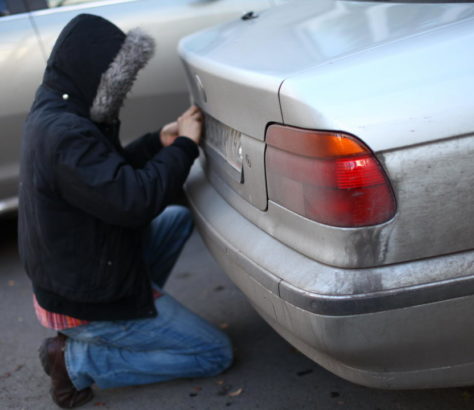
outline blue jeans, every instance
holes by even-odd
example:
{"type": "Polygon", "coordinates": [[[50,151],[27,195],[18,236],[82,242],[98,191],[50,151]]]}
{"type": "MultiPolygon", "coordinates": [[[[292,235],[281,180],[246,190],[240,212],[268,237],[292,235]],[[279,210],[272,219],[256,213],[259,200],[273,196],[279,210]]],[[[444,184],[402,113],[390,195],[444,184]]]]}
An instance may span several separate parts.
{"type": "MultiPolygon", "coordinates": [[[[152,383],[185,377],[195,377],[216,376],[232,363],[232,346],[227,336],[207,322],[187,309],[170,296],[165,294],[154,301],[159,315],[151,319],[106,321],[99,321],[60,331],[68,337],[65,354],[66,365],[70,378],[77,389],[81,390],[95,383],[102,388],[107,388],[152,383]]],[[[151,269],[152,280],[155,286],[162,288],[184,244],[192,231],[192,220],[188,210],[180,206],[169,206],[150,225],[145,242],[144,258],[151,269]]]]}

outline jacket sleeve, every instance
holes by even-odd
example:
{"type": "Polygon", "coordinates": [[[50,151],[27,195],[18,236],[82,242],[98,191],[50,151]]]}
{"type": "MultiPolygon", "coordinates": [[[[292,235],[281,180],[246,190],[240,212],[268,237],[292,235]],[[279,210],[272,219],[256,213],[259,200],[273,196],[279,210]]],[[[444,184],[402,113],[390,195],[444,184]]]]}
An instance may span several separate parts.
{"type": "Polygon", "coordinates": [[[91,133],[63,137],[55,150],[55,162],[54,166],[56,186],[62,198],[72,205],[110,224],[131,227],[138,227],[148,224],[167,204],[184,182],[194,160],[199,154],[197,144],[185,137],[178,137],[172,145],[162,149],[156,154],[141,168],[135,168],[121,155],[99,138],[91,133]]]}
{"type": "Polygon", "coordinates": [[[124,152],[124,156],[129,163],[136,168],[141,168],[151,159],[157,154],[162,147],[160,136],[161,129],[155,132],[148,133],[141,137],[133,141],[127,145],[123,148],[124,152]]]}

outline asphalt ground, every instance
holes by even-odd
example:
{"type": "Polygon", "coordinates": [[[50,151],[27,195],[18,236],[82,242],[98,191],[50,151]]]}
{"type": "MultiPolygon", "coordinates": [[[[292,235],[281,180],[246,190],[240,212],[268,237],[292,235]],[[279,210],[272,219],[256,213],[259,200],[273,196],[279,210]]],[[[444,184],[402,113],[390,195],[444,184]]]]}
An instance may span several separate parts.
{"type": "MultiPolygon", "coordinates": [[[[186,379],[151,385],[105,390],[95,389],[95,399],[83,409],[149,409],[172,410],[256,409],[289,410],[315,409],[386,410],[453,410],[474,408],[474,388],[461,388],[411,391],[388,391],[365,388],[345,381],[325,370],[298,352],[273,331],[255,312],[241,292],[230,282],[208,253],[198,235],[194,233],[184,250],[167,286],[167,291],[183,303],[228,333],[234,343],[236,360],[231,369],[217,377],[206,379],[186,379]]],[[[33,312],[30,283],[20,264],[16,248],[16,219],[12,217],[0,219],[0,409],[30,409],[35,410],[56,409],[48,394],[49,378],[43,373],[37,355],[37,350],[43,338],[53,335],[52,331],[42,328],[37,322],[33,312]]]]}

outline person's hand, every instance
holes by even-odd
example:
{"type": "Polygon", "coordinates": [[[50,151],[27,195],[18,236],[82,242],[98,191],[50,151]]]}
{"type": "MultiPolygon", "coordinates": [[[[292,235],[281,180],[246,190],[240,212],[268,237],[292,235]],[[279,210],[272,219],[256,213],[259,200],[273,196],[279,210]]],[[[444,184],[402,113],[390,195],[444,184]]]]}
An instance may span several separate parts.
{"type": "Polygon", "coordinates": [[[175,121],[165,125],[161,130],[160,135],[160,140],[163,147],[166,147],[172,144],[179,135],[178,123],[179,122],[175,121]]]}
{"type": "Polygon", "coordinates": [[[201,110],[197,106],[193,105],[187,110],[177,119],[178,129],[178,134],[185,137],[189,138],[197,144],[199,144],[201,138],[202,130],[202,124],[203,116],[201,110]]]}

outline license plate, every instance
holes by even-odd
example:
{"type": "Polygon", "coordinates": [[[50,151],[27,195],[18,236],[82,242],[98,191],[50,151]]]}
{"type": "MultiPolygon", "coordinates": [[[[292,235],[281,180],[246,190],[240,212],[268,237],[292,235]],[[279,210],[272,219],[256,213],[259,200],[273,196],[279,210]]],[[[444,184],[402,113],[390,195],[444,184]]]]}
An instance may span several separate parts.
{"type": "Polygon", "coordinates": [[[243,159],[241,143],[241,132],[229,127],[210,116],[206,114],[205,119],[205,134],[204,139],[205,145],[217,152],[230,166],[240,173],[242,170],[242,159],[243,159]]]}

